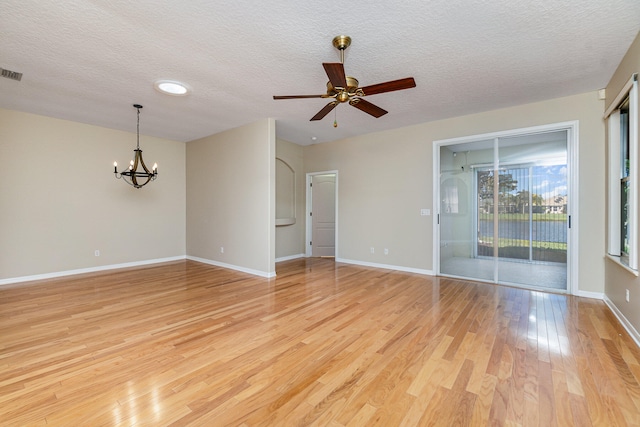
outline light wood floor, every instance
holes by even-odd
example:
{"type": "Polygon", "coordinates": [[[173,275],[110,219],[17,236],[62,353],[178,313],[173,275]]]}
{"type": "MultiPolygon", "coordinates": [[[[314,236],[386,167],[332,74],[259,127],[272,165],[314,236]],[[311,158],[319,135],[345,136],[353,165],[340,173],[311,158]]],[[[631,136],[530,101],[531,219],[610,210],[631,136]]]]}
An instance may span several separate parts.
{"type": "Polygon", "coordinates": [[[640,425],[640,352],[602,301],[341,264],[326,259],[301,259],[278,264],[278,278],[269,280],[189,261],[0,287],[0,424],[6,426],[198,425],[207,426],[302,425],[339,426],[485,425],[594,426],[640,425]]]}

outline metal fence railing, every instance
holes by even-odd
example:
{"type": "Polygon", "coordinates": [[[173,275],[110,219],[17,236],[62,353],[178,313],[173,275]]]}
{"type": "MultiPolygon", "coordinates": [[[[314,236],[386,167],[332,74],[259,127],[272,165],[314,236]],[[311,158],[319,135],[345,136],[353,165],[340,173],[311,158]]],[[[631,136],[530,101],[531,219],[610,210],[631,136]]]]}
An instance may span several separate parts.
{"type": "MultiPolygon", "coordinates": [[[[564,188],[547,180],[544,172],[545,168],[536,166],[529,166],[501,170],[499,174],[497,204],[498,218],[498,257],[516,260],[525,260],[529,262],[555,262],[566,263],[567,255],[567,196],[559,191],[564,188]]],[[[478,234],[477,251],[479,256],[493,256],[494,234],[494,204],[496,200],[494,193],[493,170],[477,171],[478,220],[477,229],[478,234]]]]}

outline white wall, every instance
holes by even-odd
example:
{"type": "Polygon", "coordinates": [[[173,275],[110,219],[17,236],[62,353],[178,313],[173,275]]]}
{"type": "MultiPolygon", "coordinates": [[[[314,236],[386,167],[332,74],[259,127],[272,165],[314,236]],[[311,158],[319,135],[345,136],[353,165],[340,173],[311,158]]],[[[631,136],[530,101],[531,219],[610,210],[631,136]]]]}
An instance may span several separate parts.
{"type": "Polygon", "coordinates": [[[141,189],[136,189],[113,177],[113,161],[125,165],[132,157],[136,142],[136,134],[13,111],[0,109],[0,158],[3,166],[0,170],[0,280],[18,278],[112,265],[184,256],[185,246],[185,143],[141,135],[140,142],[146,163],[159,165],[159,178],[141,189]],[[100,251],[99,258],[94,255],[95,249],[100,251]]]}
{"type": "Polygon", "coordinates": [[[433,216],[420,216],[420,208],[432,209],[432,141],[570,121],[579,120],[579,186],[577,195],[579,216],[579,290],[586,292],[602,293],[604,289],[604,184],[604,125],[602,120],[603,102],[598,100],[596,91],[584,94],[444,120],[322,144],[307,146],[304,151],[305,173],[326,170],[338,170],[340,175],[338,257],[347,260],[390,265],[433,272],[432,229],[433,216]],[[384,247],[389,249],[388,256],[383,254],[384,247]],[[373,246],[376,250],[373,255],[368,248],[373,246]]]}
{"type": "Polygon", "coordinates": [[[271,118],[187,143],[187,256],[222,266],[269,277],[275,273],[275,123],[271,118]]]}

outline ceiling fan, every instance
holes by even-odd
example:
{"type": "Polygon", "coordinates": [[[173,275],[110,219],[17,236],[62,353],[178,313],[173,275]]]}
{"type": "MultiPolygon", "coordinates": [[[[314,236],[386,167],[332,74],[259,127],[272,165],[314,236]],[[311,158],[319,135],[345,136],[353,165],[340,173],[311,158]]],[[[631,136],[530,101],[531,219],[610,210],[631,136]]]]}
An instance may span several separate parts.
{"type": "Polygon", "coordinates": [[[285,99],[314,98],[334,98],[309,121],[321,120],[339,104],[346,102],[364,112],[378,118],[389,112],[363,99],[365,96],[412,88],[416,86],[415,79],[411,77],[360,87],[357,79],[346,75],[344,69],[344,50],[351,45],[351,37],[340,35],[333,38],[333,46],[340,51],[341,63],[322,63],[329,80],[326,93],[318,95],[303,95],[273,96],[274,100],[285,99]]]}

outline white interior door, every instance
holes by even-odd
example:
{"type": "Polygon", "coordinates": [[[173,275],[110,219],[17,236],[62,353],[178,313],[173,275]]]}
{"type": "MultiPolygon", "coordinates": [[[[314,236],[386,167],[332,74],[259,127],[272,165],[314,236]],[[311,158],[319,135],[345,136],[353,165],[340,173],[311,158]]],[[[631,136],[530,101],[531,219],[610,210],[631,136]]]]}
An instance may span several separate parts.
{"type": "Polygon", "coordinates": [[[321,175],[313,175],[311,179],[311,206],[310,217],[312,225],[311,245],[313,257],[335,257],[335,249],[336,207],[335,203],[336,185],[336,174],[323,174],[321,175]]]}

